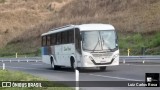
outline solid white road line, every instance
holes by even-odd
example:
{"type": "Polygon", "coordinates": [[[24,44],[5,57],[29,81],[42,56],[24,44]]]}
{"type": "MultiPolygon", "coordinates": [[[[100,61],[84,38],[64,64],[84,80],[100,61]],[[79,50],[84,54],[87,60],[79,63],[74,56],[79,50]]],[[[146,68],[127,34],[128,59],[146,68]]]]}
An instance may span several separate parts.
{"type": "MultiPolygon", "coordinates": [[[[47,69],[34,68],[30,68],[26,67],[28,68],[24,67],[16,67],[10,66],[6,66],[6,68],[21,69],[25,69],[38,70],[42,70],[46,71],[48,70],[47,69]]],[[[57,71],[53,70],[54,72],[64,72],[67,73],[64,71],[57,71]]],[[[49,70],[47,71],[53,71],[51,70],[49,70]]],[[[2,67],[4,66],[0,66],[1,67],[2,67]]],[[[69,71],[68,73],[70,73],[69,71]]]]}
{"type": "Polygon", "coordinates": [[[100,77],[111,78],[122,80],[137,81],[144,81],[142,80],[132,79],[119,77],[108,76],[102,75],[90,74],[89,75],[100,77]]]}
{"type": "Polygon", "coordinates": [[[42,64],[31,64],[34,65],[44,65],[42,64]]]}
{"type": "MultiPolygon", "coordinates": [[[[158,67],[159,66],[160,67],[160,65],[145,65],[143,64],[143,65],[141,65],[139,64],[139,65],[136,65],[136,64],[123,64],[123,65],[127,65],[127,66],[155,66],[155,67],[158,67]]],[[[122,65],[122,64],[121,64],[122,65]]]]}
{"type": "MultiPolygon", "coordinates": [[[[7,66],[6,67],[10,68],[14,68],[27,69],[31,69],[42,70],[46,70],[44,69],[32,68],[21,67],[17,67],[7,66]]],[[[1,65],[0,67],[2,67],[1,65]]]]}

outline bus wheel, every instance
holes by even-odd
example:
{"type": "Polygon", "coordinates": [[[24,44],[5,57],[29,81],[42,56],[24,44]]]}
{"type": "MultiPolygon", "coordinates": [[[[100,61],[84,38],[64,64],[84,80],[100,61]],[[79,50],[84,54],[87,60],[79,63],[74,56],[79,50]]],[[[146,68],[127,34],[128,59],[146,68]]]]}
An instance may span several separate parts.
{"type": "Polygon", "coordinates": [[[106,66],[102,66],[104,67],[99,67],[100,69],[100,71],[105,71],[106,70],[106,66]]]}
{"type": "Polygon", "coordinates": [[[54,61],[52,59],[51,61],[51,68],[54,69],[55,69],[54,61]]]}
{"type": "Polygon", "coordinates": [[[52,57],[51,58],[51,68],[55,70],[57,70],[59,68],[61,67],[56,66],[54,63],[54,61],[52,57]]]}
{"type": "Polygon", "coordinates": [[[54,61],[52,57],[51,58],[51,68],[55,70],[57,70],[61,68],[61,66],[58,66],[54,64],[54,61]]]}
{"type": "Polygon", "coordinates": [[[76,69],[75,62],[75,61],[73,57],[71,57],[71,69],[74,70],[76,69]]]}

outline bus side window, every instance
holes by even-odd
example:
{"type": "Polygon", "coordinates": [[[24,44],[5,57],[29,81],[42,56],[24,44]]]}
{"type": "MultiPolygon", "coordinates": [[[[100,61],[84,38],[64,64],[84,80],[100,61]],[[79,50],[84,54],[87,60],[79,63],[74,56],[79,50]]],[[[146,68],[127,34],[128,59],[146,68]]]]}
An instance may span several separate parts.
{"type": "Polygon", "coordinates": [[[75,45],[77,51],[81,54],[81,39],[80,30],[77,28],[75,28],[75,43],[76,47],[75,45]]]}
{"type": "Polygon", "coordinates": [[[50,37],[50,45],[53,45],[53,34],[51,34],[50,37]]]}
{"type": "Polygon", "coordinates": [[[56,33],[55,36],[56,40],[55,41],[55,45],[59,44],[58,43],[58,33],[56,33]]]}
{"type": "Polygon", "coordinates": [[[48,35],[47,38],[47,46],[51,45],[50,44],[50,35],[48,35]]]}
{"type": "Polygon", "coordinates": [[[57,34],[54,34],[54,38],[55,40],[54,44],[57,45],[57,34]]]}
{"type": "Polygon", "coordinates": [[[44,36],[42,36],[41,39],[41,46],[43,46],[43,42],[45,42],[43,40],[44,36]]]}
{"type": "Polygon", "coordinates": [[[61,44],[64,44],[64,40],[65,36],[64,38],[64,32],[61,33],[62,40],[60,41],[62,41],[61,44]]]}
{"type": "Polygon", "coordinates": [[[46,36],[42,36],[42,46],[46,46],[46,36]]]}
{"type": "Polygon", "coordinates": [[[74,43],[74,30],[69,30],[68,33],[68,42],[70,43],[74,43]]]}
{"type": "Polygon", "coordinates": [[[67,44],[68,43],[67,40],[67,31],[63,32],[62,33],[62,44],[67,44]]]}
{"type": "Polygon", "coordinates": [[[51,40],[51,45],[55,45],[56,43],[55,44],[56,39],[55,34],[52,34],[50,38],[51,39],[50,42],[51,40]]]}
{"type": "Polygon", "coordinates": [[[61,44],[61,33],[57,33],[57,43],[55,44],[61,44]]]}

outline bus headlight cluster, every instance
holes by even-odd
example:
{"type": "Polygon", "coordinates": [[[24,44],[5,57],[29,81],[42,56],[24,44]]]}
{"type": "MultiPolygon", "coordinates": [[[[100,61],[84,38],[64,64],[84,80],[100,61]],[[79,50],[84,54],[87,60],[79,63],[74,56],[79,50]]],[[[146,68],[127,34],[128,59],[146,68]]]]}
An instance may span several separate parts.
{"type": "Polygon", "coordinates": [[[90,55],[90,58],[89,56],[90,60],[94,60],[90,55]]]}
{"type": "Polygon", "coordinates": [[[89,60],[94,60],[91,56],[85,55],[84,54],[84,58],[91,59],[89,60]]]}
{"type": "Polygon", "coordinates": [[[120,54],[117,54],[113,56],[113,59],[117,58],[119,55],[120,54]]]}
{"type": "Polygon", "coordinates": [[[88,58],[89,56],[88,55],[84,55],[84,58],[88,58]]]}

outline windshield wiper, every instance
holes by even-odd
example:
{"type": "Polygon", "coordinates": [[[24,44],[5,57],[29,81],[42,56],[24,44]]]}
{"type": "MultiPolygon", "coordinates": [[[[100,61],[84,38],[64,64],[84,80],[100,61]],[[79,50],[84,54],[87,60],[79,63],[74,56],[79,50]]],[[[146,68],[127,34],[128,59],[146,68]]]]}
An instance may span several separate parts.
{"type": "Polygon", "coordinates": [[[92,51],[94,52],[96,48],[100,42],[100,41],[99,39],[96,45],[92,51]]]}
{"type": "MultiPolygon", "coordinates": [[[[102,48],[104,51],[103,47],[105,42],[103,37],[101,37],[102,41],[102,48]]],[[[108,50],[112,50],[106,42],[107,45],[104,46],[107,46],[108,50]]]]}
{"type": "Polygon", "coordinates": [[[96,45],[92,51],[94,52],[96,48],[98,45],[98,43],[99,45],[101,40],[99,39],[101,35],[100,36],[100,32],[97,33],[99,33],[98,42],[97,41],[96,45]]]}

